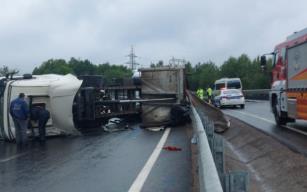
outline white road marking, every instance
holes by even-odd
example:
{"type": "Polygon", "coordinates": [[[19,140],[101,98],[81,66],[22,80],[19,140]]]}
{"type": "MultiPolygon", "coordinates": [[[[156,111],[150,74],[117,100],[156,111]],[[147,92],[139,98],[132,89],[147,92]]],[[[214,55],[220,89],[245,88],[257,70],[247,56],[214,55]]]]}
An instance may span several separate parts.
{"type": "MultiPolygon", "coordinates": [[[[231,110],[232,112],[236,112],[246,116],[248,116],[261,120],[265,121],[271,124],[276,125],[276,122],[262,117],[246,112],[243,112],[231,110]]],[[[284,125],[280,126],[290,130],[306,136],[307,136],[307,133],[303,131],[297,129],[284,125]]]]}
{"type": "Polygon", "coordinates": [[[281,126],[283,127],[293,131],[304,135],[307,136],[307,133],[303,131],[297,129],[287,126],[281,126]]]}
{"type": "Polygon", "coordinates": [[[129,190],[129,192],[140,192],[145,182],[155,163],[158,158],[161,151],[170,133],[171,129],[169,128],[167,128],[163,134],[159,142],[155,148],[151,155],[147,161],[145,165],[131,186],[129,190]]]}
{"type": "Polygon", "coordinates": [[[272,124],[276,124],[275,121],[270,120],[256,115],[246,112],[237,111],[233,110],[230,111],[235,112],[236,112],[246,116],[249,116],[260,120],[265,121],[272,124]]]}
{"type": "Polygon", "coordinates": [[[26,154],[28,153],[20,153],[22,154],[18,154],[4,159],[0,159],[0,163],[3,163],[17,158],[26,154]]]}

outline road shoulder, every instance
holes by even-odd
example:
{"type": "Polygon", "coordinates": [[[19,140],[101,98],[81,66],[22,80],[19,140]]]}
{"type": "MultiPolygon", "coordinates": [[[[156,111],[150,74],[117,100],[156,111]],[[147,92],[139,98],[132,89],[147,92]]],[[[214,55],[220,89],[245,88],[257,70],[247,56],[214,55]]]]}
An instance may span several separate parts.
{"type": "Polygon", "coordinates": [[[251,177],[250,184],[250,191],[277,191],[281,192],[292,191],[306,191],[307,186],[306,182],[307,176],[307,159],[302,155],[294,152],[284,145],[271,137],[264,134],[246,123],[230,117],[231,119],[231,126],[229,130],[222,135],[225,140],[225,154],[226,170],[244,170],[248,171],[251,177]]]}

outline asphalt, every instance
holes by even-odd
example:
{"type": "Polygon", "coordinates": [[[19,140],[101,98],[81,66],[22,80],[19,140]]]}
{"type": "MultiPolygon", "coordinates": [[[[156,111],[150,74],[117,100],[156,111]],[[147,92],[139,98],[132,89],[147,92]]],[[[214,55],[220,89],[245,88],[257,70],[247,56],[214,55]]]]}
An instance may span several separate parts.
{"type": "Polygon", "coordinates": [[[184,191],[182,192],[192,191],[192,170],[190,142],[190,137],[188,133],[184,134],[181,130],[177,129],[173,129],[170,136],[164,146],[174,146],[180,148],[181,151],[169,151],[163,150],[160,155],[160,157],[156,163],[155,167],[149,176],[146,182],[142,191],[146,192],[155,191],[163,191],[167,192],[176,191],[184,191]],[[157,185],[159,183],[162,185],[157,185]]]}
{"type": "MultiPolygon", "coordinates": [[[[154,132],[142,129],[135,125],[133,130],[109,133],[94,134],[85,136],[71,137],[57,137],[49,139],[44,145],[34,141],[30,143],[26,149],[18,150],[14,144],[0,141],[0,191],[16,191],[20,192],[27,191],[46,191],[44,192],[59,191],[75,192],[82,191],[111,191],[117,192],[128,191],[130,187],[154,150],[164,131],[154,132]]],[[[187,133],[189,126],[183,127],[173,128],[165,144],[179,147],[183,150],[179,151],[162,151],[159,156],[145,183],[142,191],[191,191],[192,186],[190,137],[187,133]]]]}
{"type": "MultiPolygon", "coordinates": [[[[252,102],[246,102],[245,109],[233,108],[228,108],[222,109],[223,113],[232,117],[234,117],[256,128],[266,134],[276,139],[287,146],[292,150],[296,152],[302,153],[303,155],[307,156],[307,136],[292,130],[290,130],[285,127],[280,127],[276,125],[273,114],[272,114],[269,103],[268,101],[256,101],[252,102]]],[[[307,134],[307,121],[298,121],[294,123],[288,123],[286,127],[289,127],[307,134]]]]}

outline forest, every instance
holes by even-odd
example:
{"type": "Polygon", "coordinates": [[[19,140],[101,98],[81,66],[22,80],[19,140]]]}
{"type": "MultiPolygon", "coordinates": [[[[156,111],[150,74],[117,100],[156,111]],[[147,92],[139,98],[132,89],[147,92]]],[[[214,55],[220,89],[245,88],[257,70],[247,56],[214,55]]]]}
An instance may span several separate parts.
{"type": "MultiPolygon", "coordinates": [[[[212,86],[215,80],[226,77],[231,78],[237,77],[241,79],[243,85],[243,89],[266,89],[270,88],[271,77],[270,73],[272,66],[272,60],[268,60],[267,69],[263,70],[260,66],[260,58],[250,59],[247,54],[243,54],[238,57],[231,57],[229,58],[219,66],[215,63],[211,61],[204,62],[200,62],[196,64],[189,62],[185,63],[189,90],[195,90],[198,88],[207,88],[208,86],[212,86]]],[[[77,76],[84,75],[103,75],[106,79],[123,78],[131,77],[134,72],[126,66],[107,63],[95,64],[88,60],[87,59],[83,60],[72,57],[71,59],[67,61],[63,59],[50,59],[43,62],[37,67],[35,67],[32,73],[33,75],[48,74],[60,74],[64,75],[70,73],[77,76]]],[[[4,76],[8,73],[18,73],[18,69],[10,69],[6,66],[3,66],[0,70],[0,75],[4,76]]],[[[163,61],[161,60],[157,63],[151,63],[150,67],[159,67],[164,66],[163,61]]]]}

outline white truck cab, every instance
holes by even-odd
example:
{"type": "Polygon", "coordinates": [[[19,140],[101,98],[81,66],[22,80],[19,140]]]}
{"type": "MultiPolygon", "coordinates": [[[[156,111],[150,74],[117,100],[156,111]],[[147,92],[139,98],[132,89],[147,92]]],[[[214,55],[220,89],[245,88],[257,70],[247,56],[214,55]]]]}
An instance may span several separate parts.
{"type": "Polygon", "coordinates": [[[64,76],[62,75],[57,75],[51,74],[47,75],[32,76],[26,78],[20,77],[6,78],[2,77],[0,80],[0,136],[7,140],[11,141],[15,139],[15,129],[13,121],[9,111],[11,101],[18,97],[19,93],[25,93],[30,110],[33,105],[44,105],[51,115],[46,127],[47,131],[47,135],[55,132],[59,132],[69,134],[77,134],[78,132],[74,125],[73,118],[73,102],[76,94],[81,87],[82,81],[70,74],[64,76]]]}

